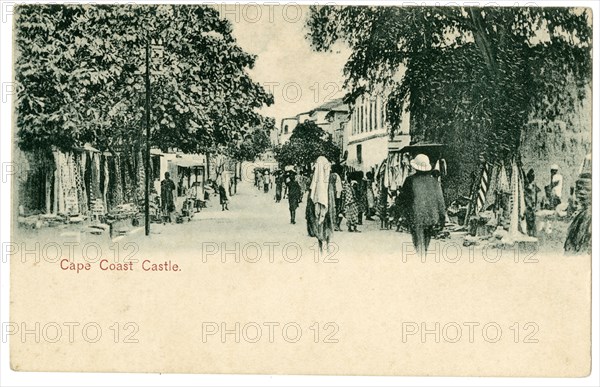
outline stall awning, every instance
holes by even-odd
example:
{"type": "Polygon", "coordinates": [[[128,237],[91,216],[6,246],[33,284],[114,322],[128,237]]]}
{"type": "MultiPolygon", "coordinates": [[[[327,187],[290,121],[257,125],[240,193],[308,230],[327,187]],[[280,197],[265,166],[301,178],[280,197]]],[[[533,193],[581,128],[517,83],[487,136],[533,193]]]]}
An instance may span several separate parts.
{"type": "Polygon", "coordinates": [[[411,153],[425,153],[428,151],[435,151],[440,152],[445,146],[445,144],[433,143],[416,143],[418,144],[409,145],[402,148],[399,152],[404,153],[408,152],[411,153]]]}
{"type": "Polygon", "coordinates": [[[199,160],[180,159],[176,159],[175,158],[174,163],[178,166],[186,168],[192,168],[203,167],[204,163],[203,162],[199,160]]]}

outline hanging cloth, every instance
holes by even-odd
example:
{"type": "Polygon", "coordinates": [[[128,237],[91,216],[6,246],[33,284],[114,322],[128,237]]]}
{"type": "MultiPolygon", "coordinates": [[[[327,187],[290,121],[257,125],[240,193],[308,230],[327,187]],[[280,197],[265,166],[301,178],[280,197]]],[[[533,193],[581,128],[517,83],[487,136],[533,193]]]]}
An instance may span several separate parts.
{"type": "Polygon", "coordinates": [[[66,161],[66,165],[64,177],[65,192],[66,212],[69,214],[79,214],[78,191],[76,174],[77,172],[77,166],[75,160],[75,155],[70,152],[65,155],[66,161]]]}
{"type": "Polygon", "coordinates": [[[498,186],[497,190],[501,193],[511,193],[511,187],[503,162],[500,167],[498,178],[498,186]]]}
{"type": "Polygon", "coordinates": [[[102,158],[102,168],[103,172],[102,191],[103,202],[105,206],[105,208],[108,208],[108,191],[110,181],[109,178],[109,174],[108,157],[104,156],[102,158]]]}
{"type": "Polygon", "coordinates": [[[490,171],[491,173],[490,163],[484,162],[481,170],[480,181],[476,199],[476,204],[475,213],[477,214],[484,209],[485,202],[486,196],[488,189],[490,181],[490,171]]]}
{"type": "Polygon", "coordinates": [[[514,159],[511,164],[512,173],[511,174],[511,178],[510,215],[509,238],[511,240],[515,240],[521,233],[521,213],[524,213],[524,202],[522,181],[516,161],[514,159]]]}
{"type": "Polygon", "coordinates": [[[324,156],[320,156],[316,161],[315,165],[314,172],[310,186],[310,197],[315,207],[315,212],[319,224],[323,223],[329,204],[329,198],[328,194],[331,164],[329,162],[324,156]]]}
{"type": "Polygon", "coordinates": [[[519,181],[518,188],[519,210],[520,230],[523,234],[527,234],[527,225],[525,217],[525,209],[526,211],[525,202],[524,181],[525,181],[522,169],[518,167],[518,171],[519,181]]]}

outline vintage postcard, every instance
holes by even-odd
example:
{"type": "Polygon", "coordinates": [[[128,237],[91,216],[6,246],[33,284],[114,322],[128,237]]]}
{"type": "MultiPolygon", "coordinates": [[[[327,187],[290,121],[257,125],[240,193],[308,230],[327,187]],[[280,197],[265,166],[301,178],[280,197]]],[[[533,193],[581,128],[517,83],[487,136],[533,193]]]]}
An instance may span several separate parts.
{"type": "Polygon", "coordinates": [[[14,4],[13,23],[12,157],[6,171],[12,180],[11,237],[3,246],[3,258],[10,261],[10,317],[2,320],[2,335],[10,344],[10,367],[16,371],[247,374],[564,377],[586,377],[592,370],[592,10],[585,7],[341,5],[255,4],[69,4],[14,4]]]}

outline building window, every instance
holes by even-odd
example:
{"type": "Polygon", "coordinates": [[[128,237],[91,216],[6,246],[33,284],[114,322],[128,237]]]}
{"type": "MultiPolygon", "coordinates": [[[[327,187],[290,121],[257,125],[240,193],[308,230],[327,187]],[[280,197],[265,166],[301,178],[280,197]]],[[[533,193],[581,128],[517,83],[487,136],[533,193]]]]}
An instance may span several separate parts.
{"type": "Polygon", "coordinates": [[[374,124],[375,130],[379,129],[378,123],[379,113],[379,105],[378,100],[379,102],[379,97],[376,97],[374,101],[374,124]]]}
{"type": "Polygon", "coordinates": [[[290,126],[286,125],[284,127],[284,134],[288,134],[289,127],[290,126]]]}
{"type": "Polygon", "coordinates": [[[357,144],[356,149],[357,157],[357,161],[360,165],[362,162],[362,144],[357,144]]]}
{"type": "Polygon", "coordinates": [[[361,128],[360,132],[363,133],[365,130],[365,108],[364,104],[361,104],[361,128]]]}
{"type": "Polygon", "coordinates": [[[375,130],[375,125],[373,125],[373,100],[371,100],[371,102],[369,104],[369,132],[372,132],[374,128],[375,130]]]}

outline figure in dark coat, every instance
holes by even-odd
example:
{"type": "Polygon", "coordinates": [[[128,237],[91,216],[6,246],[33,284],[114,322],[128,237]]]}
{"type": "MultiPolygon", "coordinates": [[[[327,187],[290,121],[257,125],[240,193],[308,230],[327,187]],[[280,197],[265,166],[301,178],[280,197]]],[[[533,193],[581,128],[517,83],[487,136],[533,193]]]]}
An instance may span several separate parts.
{"type": "Polygon", "coordinates": [[[290,215],[290,224],[296,224],[295,218],[296,210],[298,208],[302,194],[301,188],[299,184],[295,179],[295,174],[290,174],[289,178],[288,187],[288,199],[290,215]]]}
{"type": "Polygon", "coordinates": [[[282,197],[283,183],[283,176],[279,173],[275,179],[275,187],[276,185],[275,194],[275,200],[278,204],[280,202],[282,197]]]}
{"type": "Polygon", "coordinates": [[[526,183],[524,192],[525,204],[525,216],[527,227],[527,232],[529,236],[535,237],[537,232],[536,219],[536,212],[538,204],[538,192],[541,191],[535,182],[535,173],[533,169],[530,169],[526,176],[526,183]]]}
{"type": "Polygon", "coordinates": [[[576,182],[576,186],[575,191],[576,195],[576,199],[580,208],[574,217],[567,231],[567,236],[564,246],[566,254],[591,254],[592,244],[592,178],[591,173],[583,173],[576,182]]]}
{"type": "Polygon", "coordinates": [[[227,192],[223,184],[219,184],[219,189],[220,203],[222,207],[222,211],[229,210],[228,207],[228,201],[229,201],[228,197],[227,192]]]}
{"type": "Polygon", "coordinates": [[[431,237],[445,226],[445,205],[440,183],[431,173],[431,167],[428,156],[421,154],[415,157],[411,162],[411,166],[417,172],[406,179],[402,188],[400,202],[405,214],[412,235],[413,243],[417,252],[424,254],[428,249],[431,237]]]}
{"type": "Polygon", "coordinates": [[[175,183],[171,180],[169,171],[164,173],[165,179],[161,183],[161,199],[163,216],[168,218],[171,223],[171,215],[175,210],[174,196],[174,192],[176,189],[175,183]]]}

